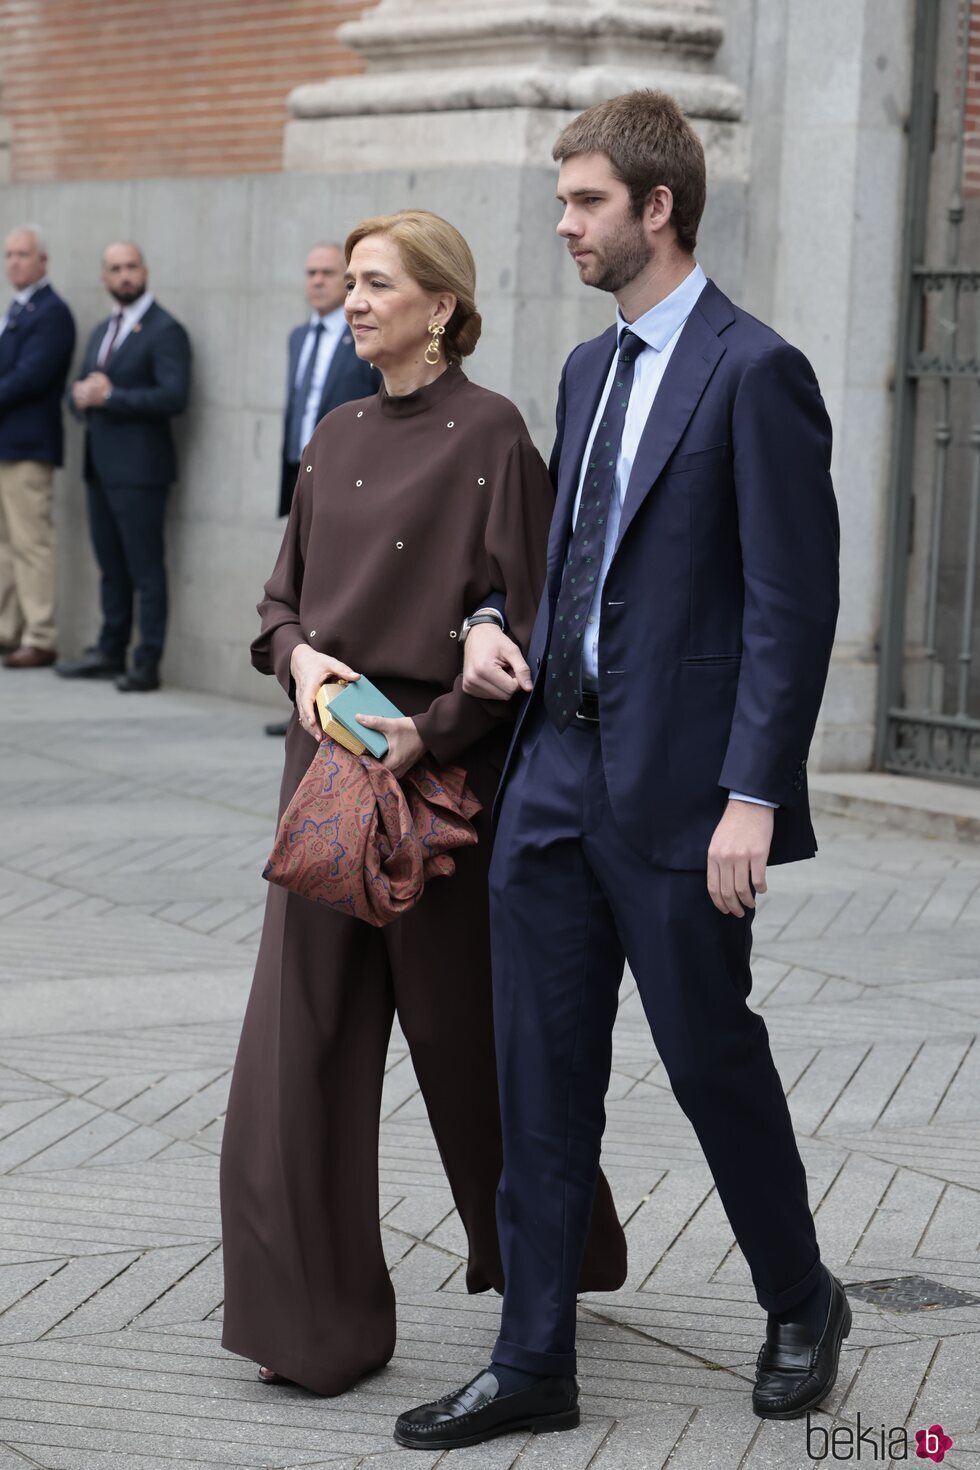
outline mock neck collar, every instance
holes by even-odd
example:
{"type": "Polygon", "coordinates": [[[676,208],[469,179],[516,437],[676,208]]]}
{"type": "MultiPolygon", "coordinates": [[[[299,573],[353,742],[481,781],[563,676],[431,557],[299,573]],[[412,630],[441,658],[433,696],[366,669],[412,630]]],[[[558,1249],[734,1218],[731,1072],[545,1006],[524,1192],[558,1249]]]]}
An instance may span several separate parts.
{"type": "Polygon", "coordinates": [[[423,413],[443,403],[466,379],[460,367],[451,365],[434,381],[408,394],[392,396],[387,393],[383,385],[379,390],[378,402],[381,412],[391,418],[405,418],[423,413]]]}

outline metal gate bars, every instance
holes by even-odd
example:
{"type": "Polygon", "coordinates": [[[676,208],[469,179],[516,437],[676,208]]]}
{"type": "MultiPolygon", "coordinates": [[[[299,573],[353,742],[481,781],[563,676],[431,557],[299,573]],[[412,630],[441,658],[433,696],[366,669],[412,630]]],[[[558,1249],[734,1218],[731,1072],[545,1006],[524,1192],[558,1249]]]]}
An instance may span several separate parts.
{"type": "Polygon", "coordinates": [[[878,705],[877,764],[885,769],[980,784],[980,274],[980,185],[968,188],[967,129],[974,123],[980,68],[980,0],[917,0],[902,290],[878,705]]]}

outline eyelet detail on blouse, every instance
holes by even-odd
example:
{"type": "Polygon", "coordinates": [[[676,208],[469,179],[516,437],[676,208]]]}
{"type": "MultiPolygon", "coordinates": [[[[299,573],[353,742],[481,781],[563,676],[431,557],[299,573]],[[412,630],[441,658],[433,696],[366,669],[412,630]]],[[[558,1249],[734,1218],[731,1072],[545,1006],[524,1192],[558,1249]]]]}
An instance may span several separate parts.
{"type": "Polygon", "coordinates": [[[454,427],[454,421],[448,421],[446,427],[450,429],[454,427]]]}
{"type": "Polygon", "coordinates": [[[363,417],[363,411],[358,411],[356,415],[357,419],[363,417]]]}
{"type": "Polygon", "coordinates": [[[396,541],[396,549],[402,550],[404,546],[403,541],[396,541]]]}
{"type": "Polygon", "coordinates": [[[307,465],[306,468],[306,472],[309,473],[313,470],[311,465],[307,465]]]}
{"type": "Polygon", "coordinates": [[[455,630],[451,630],[449,634],[450,638],[455,639],[457,638],[458,634],[457,630],[453,629],[455,630]]]}
{"type": "Polygon", "coordinates": [[[355,482],[356,487],[358,488],[362,487],[363,483],[363,481],[359,479],[355,482]]]}
{"type": "Polygon", "coordinates": [[[487,483],[484,477],[479,477],[477,481],[479,486],[483,486],[487,483]]]}

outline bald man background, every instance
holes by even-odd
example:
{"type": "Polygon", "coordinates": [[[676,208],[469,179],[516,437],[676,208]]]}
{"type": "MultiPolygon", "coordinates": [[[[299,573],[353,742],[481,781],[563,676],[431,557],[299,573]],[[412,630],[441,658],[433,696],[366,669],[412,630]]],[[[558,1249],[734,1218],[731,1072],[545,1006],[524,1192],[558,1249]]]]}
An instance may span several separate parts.
{"type": "Polygon", "coordinates": [[[288,515],[302,454],[319,420],[336,406],[375,393],[381,381],[379,372],[357,357],[343,311],[345,263],[341,247],[334,243],[318,244],[311,249],[305,262],[304,293],[311,310],[307,321],[292,329],[289,335],[287,385],[284,424],[279,514],[288,515]]]}
{"type": "Polygon", "coordinates": [[[38,226],[24,225],[10,232],[5,241],[5,268],[14,296],[0,320],[0,650],[5,668],[25,669],[49,666],[56,658],[55,594],[56,574],[52,498],[54,469],[63,463],[62,399],[75,343],[75,325],[71,312],[47,280],[47,249],[38,226]]]}
{"type": "Polygon", "coordinates": [[[186,407],[190,381],[190,344],[184,327],[157,303],[148,288],[148,269],[141,249],[131,241],[108,244],[102,259],[102,282],[116,305],[111,317],[97,325],[88,342],[81,372],[72,387],[72,409],[86,424],[85,469],[90,534],[101,574],[102,623],[98,642],[73,663],[57,665],[57,673],[70,678],[111,678],[121,692],[146,692],[157,689],[166,628],[167,596],[164,551],[164,520],[168,490],[178,474],[170,421],[186,407]],[[126,663],[134,619],[134,601],[138,601],[139,635],[128,670],[126,663]]]}

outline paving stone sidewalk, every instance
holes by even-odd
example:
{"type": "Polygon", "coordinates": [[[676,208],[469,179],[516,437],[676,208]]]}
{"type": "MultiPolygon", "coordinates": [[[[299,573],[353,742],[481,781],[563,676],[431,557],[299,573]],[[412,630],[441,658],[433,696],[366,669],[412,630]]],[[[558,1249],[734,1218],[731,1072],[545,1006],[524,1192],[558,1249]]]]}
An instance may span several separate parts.
{"type": "MultiPolygon", "coordinates": [[[[106,685],[72,687],[50,673],[0,674],[0,1470],[154,1470],[167,1466],[429,1470],[441,1456],[396,1450],[390,1433],[397,1410],[452,1387],[489,1356],[498,1299],[464,1294],[461,1235],[401,1037],[391,1043],[381,1144],[383,1230],[399,1301],[399,1345],[391,1366],[338,1401],[258,1385],[252,1365],[222,1353],[217,1161],[226,1092],[260,926],[282,746],[261,733],[268,710],[181,692],[125,698],[106,685]]],[[[766,1019],[800,1139],[825,1256],[848,1284],[911,1276],[980,1297],[980,1047],[980,849],[829,815],[818,820],[819,859],[774,872],[757,920],[754,1003],[766,1019]]],[[[805,1425],[762,1424],[750,1413],[749,1387],[763,1322],[691,1130],[673,1100],[627,976],[618,1024],[604,1161],[630,1241],[630,1280],[620,1294],[583,1298],[579,1314],[585,1418],[578,1433],[536,1438],[518,1434],[449,1458],[453,1470],[576,1470],[801,1467],[827,1446],[821,1431],[839,1430],[830,1459],[858,1459],[850,1437],[869,1428],[859,1459],[885,1465],[880,1429],[943,1427],[953,1440],[947,1466],[980,1466],[980,1303],[909,1310],[858,1299],[840,1379],[807,1447],[805,1425]]]]}

